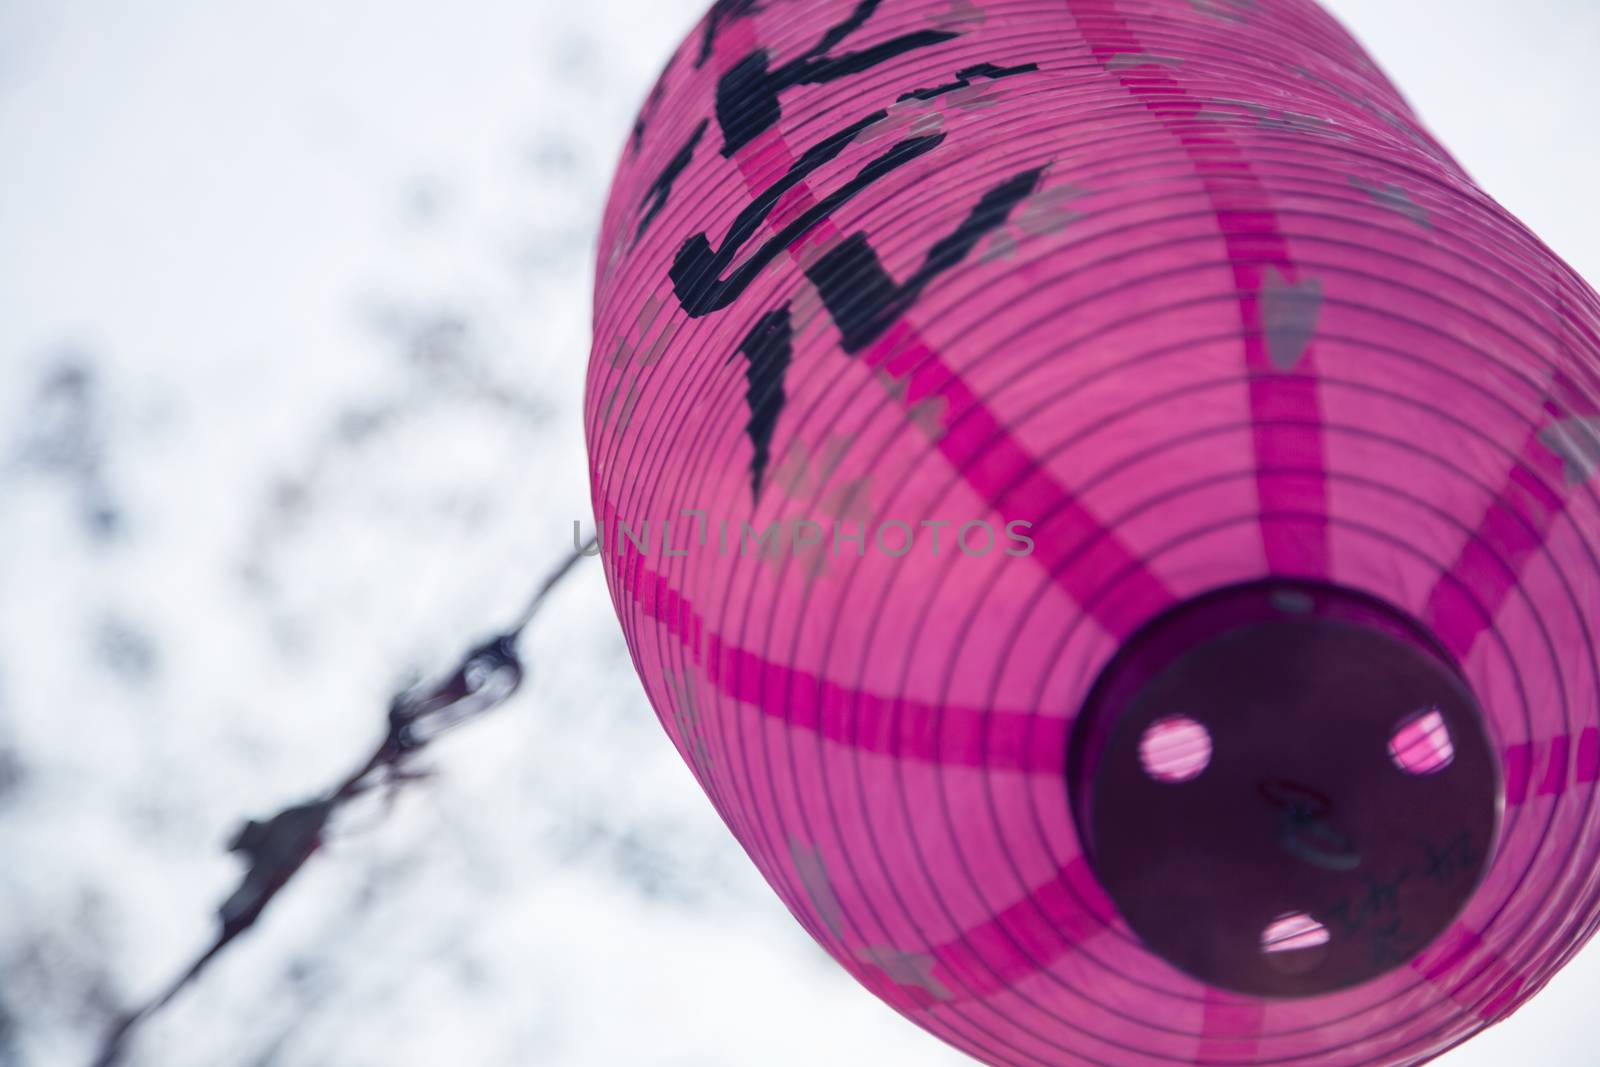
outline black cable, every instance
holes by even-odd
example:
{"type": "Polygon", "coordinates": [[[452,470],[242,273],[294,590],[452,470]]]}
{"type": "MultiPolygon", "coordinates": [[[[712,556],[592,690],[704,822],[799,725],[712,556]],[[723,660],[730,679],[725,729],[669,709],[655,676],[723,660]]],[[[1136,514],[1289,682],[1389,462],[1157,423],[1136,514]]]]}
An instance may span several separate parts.
{"type": "Polygon", "coordinates": [[[218,909],[219,931],[214,941],[164,991],[134,1011],[120,1017],[105,1035],[92,1067],[114,1067],[122,1061],[133,1032],[197,979],[207,965],[258,920],[268,905],[281,892],[321,845],[325,828],[333,814],[352,799],[382,784],[394,788],[415,776],[404,763],[442,734],[503,704],[518,690],[527,673],[515,646],[552,591],[584,556],[598,554],[598,541],[593,537],[577,548],[544,579],[509,629],[467,652],[451,674],[435,683],[416,685],[395,695],[388,708],[388,729],[381,743],[361,767],[317,799],[285,808],[265,821],[247,820],[229,844],[229,851],[243,856],[248,864],[239,886],[218,909]]]}

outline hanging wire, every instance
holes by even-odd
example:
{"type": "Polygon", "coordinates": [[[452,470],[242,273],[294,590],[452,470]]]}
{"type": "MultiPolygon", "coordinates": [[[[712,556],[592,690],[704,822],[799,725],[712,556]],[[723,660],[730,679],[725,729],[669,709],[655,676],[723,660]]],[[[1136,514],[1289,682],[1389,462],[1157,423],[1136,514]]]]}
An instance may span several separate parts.
{"type": "Polygon", "coordinates": [[[251,926],[317,850],[332,814],[351,800],[381,785],[393,788],[419,776],[405,765],[413,756],[444,733],[505,703],[519,688],[527,674],[516,646],[554,589],[584,556],[597,554],[597,540],[593,537],[573,551],[547,576],[508,629],[466,653],[452,673],[436,682],[416,685],[393,696],[388,709],[386,735],[368,759],[340,783],[316,799],[285,808],[265,821],[248,820],[229,843],[228,850],[241,856],[247,865],[239,886],[218,909],[219,928],[215,939],[164,991],[134,1011],[121,1016],[105,1035],[92,1067],[114,1067],[121,1062],[136,1028],[162,1009],[198,978],[208,964],[251,926]]]}

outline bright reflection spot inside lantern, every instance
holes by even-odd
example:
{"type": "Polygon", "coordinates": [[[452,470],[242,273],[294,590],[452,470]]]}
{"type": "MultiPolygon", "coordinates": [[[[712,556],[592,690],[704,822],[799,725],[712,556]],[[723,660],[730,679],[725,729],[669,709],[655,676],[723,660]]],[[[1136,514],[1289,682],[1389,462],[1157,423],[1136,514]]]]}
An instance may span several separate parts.
{"type": "Polygon", "coordinates": [[[1213,751],[1210,734],[1203,725],[1185,716],[1175,715],[1163,718],[1150,725],[1142,736],[1139,749],[1141,763],[1146,773],[1156,780],[1169,783],[1180,783],[1193,780],[1209,765],[1213,751]]]}
{"type": "Polygon", "coordinates": [[[1262,951],[1269,955],[1306,949],[1326,945],[1331,937],[1326,927],[1306,913],[1297,912],[1287,914],[1273,921],[1262,933],[1261,944],[1262,951]]]}
{"type": "Polygon", "coordinates": [[[1438,709],[1428,709],[1408,717],[1395,727],[1388,744],[1389,756],[1396,767],[1407,774],[1426,775],[1438,772],[1448,766],[1453,760],[1454,750],[1448,728],[1438,709]]]}

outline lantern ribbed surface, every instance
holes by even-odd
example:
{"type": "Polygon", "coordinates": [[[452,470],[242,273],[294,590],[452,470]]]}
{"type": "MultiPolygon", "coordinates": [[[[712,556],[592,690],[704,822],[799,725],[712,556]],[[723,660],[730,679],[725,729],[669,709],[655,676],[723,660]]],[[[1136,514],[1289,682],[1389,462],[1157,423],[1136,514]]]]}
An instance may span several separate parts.
{"type": "Polygon", "coordinates": [[[1515,1010],[1587,940],[1600,916],[1600,669],[1600,302],[1589,287],[1465,174],[1344,28],[1307,0],[719,0],[667,64],[622,154],[601,234],[585,423],[604,570],[633,660],[660,720],[732,832],[796,918],[863,985],[920,1026],[989,1064],[1411,1064],[1430,1058],[1515,1010]],[[1171,866],[1184,839],[1142,819],[1231,810],[1230,745],[1260,745],[1305,768],[1295,780],[1250,779],[1289,829],[1271,863],[1311,864],[1345,895],[1251,916],[1263,940],[1203,951],[1210,907],[1246,882],[1252,828],[1220,831],[1216,868],[1171,866]],[[1335,763],[1349,750],[1368,817],[1386,821],[1386,867],[1338,821],[1340,782],[1318,786],[1315,735],[1335,763]],[[1322,710],[1247,708],[1304,648],[1345,651],[1308,662],[1322,710]],[[1403,721],[1360,693],[1379,676],[1420,695],[1403,721]],[[1228,970],[1260,948],[1283,973],[1228,970]]]}

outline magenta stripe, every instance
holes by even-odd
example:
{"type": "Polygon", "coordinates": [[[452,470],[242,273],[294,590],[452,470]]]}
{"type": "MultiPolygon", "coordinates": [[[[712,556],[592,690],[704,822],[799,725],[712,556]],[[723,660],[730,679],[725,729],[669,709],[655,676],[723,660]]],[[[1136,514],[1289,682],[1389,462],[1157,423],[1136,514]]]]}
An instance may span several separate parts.
{"type": "Polygon", "coordinates": [[[1423,612],[1423,620],[1458,660],[1465,660],[1481,634],[1492,627],[1493,619],[1516,584],[1524,562],[1542,547],[1556,519],[1565,508],[1565,499],[1548,486],[1562,484],[1562,461],[1543,444],[1535,432],[1524,442],[1518,464],[1511,469],[1503,486],[1446,575],[1442,576],[1432,591],[1423,612]]]}
{"type": "MultiPolygon", "coordinates": [[[[1457,659],[1465,660],[1482,634],[1494,626],[1495,617],[1518,582],[1528,559],[1543,548],[1559,517],[1566,513],[1567,498],[1554,487],[1566,484],[1566,459],[1551,448],[1541,428],[1528,435],[1504,484],[1450,568],[1431,591],[1422,617],[1457,659]]],[[[1574,763],[1571,734],[1509,745],[1503,754],[1507,806],[1524,804],[1531,796],[1560,796],[1573,784],[1593,784],[1600,769],[1594,728],[1588,728],[1579,736],[1574,763]],[[1538,757],[1545,761],[1534,793],[1538,757]]],[[[1552,420],[1595,411],[1586,391],[1557,373],[1544,411],[1552,420]]]]}
{"type": "MultiPolygon", "coordinates": [[[[946,765],[1056,775],[1062,772],[1071,721],[1023,711],[934,704],[853,689],[731,645],[706,629],[703,618],[686,597],[646,563],[648,558],[632,541],[612,535],[615,541],[604,550],[617,553],[624,588],[647,616],[656,619],[689,650],[691,661],[702,668],[708,681],[721,692],[795,728],[817,732],[829,740],[871,752],[946,765]]],[[[602,521],[615,531],[616,510],[607,502],[602,521]]]]}
{"type": "Polygon", "coordinates": [[[1050,571],[1060,588],[1117,639],[1126,640],[1145,620],[1176,603],[1176,596],[1120,538],[1029,455],[969,386],[902,320],[861,356],[870,368],[881,368],[905,385],[902,401],[909,409],[931,397],[941,398],[938,449],[967,482],[1007,523],[1018,520],[1035,522],[1033,559],[1050,571]],[[1038,525],[1044,516],[1051,516],[1048,526],[1038,525]]]}
{"type": "Polygon", "coordinates": [[[1128,56],[1143,55],[1145,46],[1121,14],[1116,0],[1068,0],[1067,6],[1098,62],[1130,95],[1144,104],[1182,145],[1201,178],[1225,242],[1238,292],[1250,389],[1261,533],[1271,572],[1323,578],[1329,572],[1328,494],[1314,356],[1309,347],[1288,374],[1273,364],[1268,347],[1262,295],[1274,271],[1283,285],[1292,288],[1300,280],[1266,188],[1226,124],[1205,117],[1205,105],[1191,96],[1166,63],[1124,65],[1128,56]]]}
{"type": "Polygon", "coordinates": [[[1554,796],[1562,794],[1567,788],[1571,766],[1571,738],[1564,735],[1552,739],[1550,746],[1546,772],[1538,790],[1539,796],[1554,796]]]}
{"type": "MultiPolygon", "coordinates": [[[[905,317],[901,318],[860,356],[866,368],[885,371],[895,381],[900,403],[908,413],[936,412],[937,424],[928,428],[941,453],[973,490],[1007,523],[1023,521],[1035,524],[1033,559],[1050,572],[1057,585],[1115,638],[1126,639],[1147,619],[1176,603],[1177,597],[1112,528],[1104,524],[1022,446],[1003,422],[905,317]],[[925,405],[929,399],[941,399],[941,405],[925,405]],[[1050,515],[1048,527],[1039,524],[1050,515]]],[[[773,174],[787,171],[794,158],[779,132],[773,128],[740,150],[735,157],[752,195],[761,193],[773,174]]],[[[808,185],[802,181],[790,190],[766,221],[774,231],[815,204],[808,185]]],[[[826,217],[791,246],[789,254],[797,259],[806,245],[829,245],[841,232],[826,217]]],[[[912,418],[914,425],[926,426],[925,418],[912,418]]]]}
{"type": "Polygon", "coordinates": [[[1450,998],[1463,1007],[1473,1011],[1485,1021],[1494,1021],[1511,1006],[1526,980],[1525,976],[1518,974],[1504,958],[1486,947],[1480,934],[1458,922],[1411,964],[1426,980],[1444,990],[1450,998]]]}
{"type": "MultiPolygon", "coordinates": [[[[1458,660],[1466,660],[1481,635],[1492,627],[1494,618],[1517,583],[1525,561],[1541,549],[1567,501],[1548,486],[1562,482],[1562,462],[1535,433],[1530,434],[1504,484],[1446,574],[1435,584],[1423,611],[1423,620],[1458,660]]],[[[1559,736],[1535,750],[1535,741],[1508,745],[1504,752],[1505,803],[1510,807],[1526,803],[1533,791],[1536,755],[1547,759],[1536,795],[1558,795],[1566,790],[1571,737],[1559,736]]]]}
{"type": "Polygon", "coordinates": [[[1593,785],[1600,777],[1600,730],[1591,726],[1581,731],[1575,744],[1571,734],[1558,735],[1546,741],[1523,742],[1507,746],[1504,754],[1505,798],[1507,806],[1516,806],[1527,802],[1531,797],[1559,796],[1577,786],[1593,785]]]}
{"type": "Polygon", "coordinates": [[[729,697],[761,708],[790,726],[816,732],[829,740],[878,754],[942,764],[1059,775],[1064,765],[1070,719],[1048,718],[1031,713],[948,706],[854,690],[804,671],[771,662],[746,651],[725,645],[713,634],[707,647],[706,678],[729,697]]]}
{"type": "Polygon", "coordinates": [[[1580,738],[1575,769],[1575,780],[1577,784],[1593,784],[1600,779],[1600,728],[1591,727],[1584,730],[1580,738]]]}
{"type": "Polygon", "coordinates": [[[1265,1019],[1266,1005],[1261,1000],[1237,996],[1208,986],[1204,995],[1201,1040],[1195,1064],[1251,1062],[1256,1056],[1265,1019]]]}
{"type": "MultiPolygon", "coordinates": [[[[1101,890],[1086,860],[1080,857],[1061,867],[1057,878],[978,925],[925,952],[933,961],[933,975],[956,994],[942,1002],[980,997],[1009,988],[1021,980],[1043,970],[1108,929],[1116,915],[1114,906],[1101,890]]],[[[900,1000],[911,994],[912,1006],[925,1006],[933,1001],[901,988],[900,1000]]]]}

